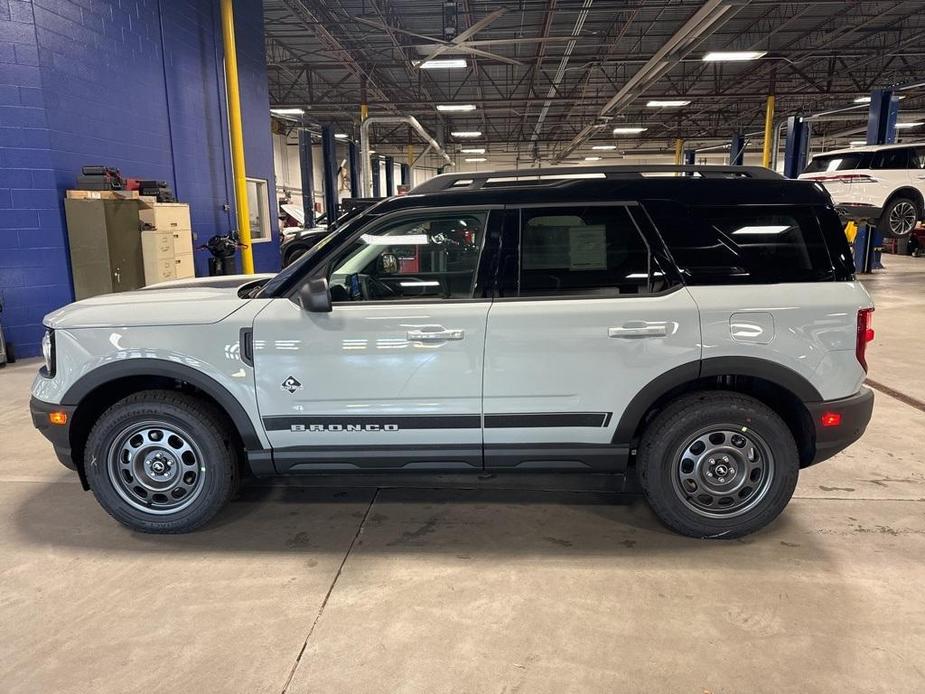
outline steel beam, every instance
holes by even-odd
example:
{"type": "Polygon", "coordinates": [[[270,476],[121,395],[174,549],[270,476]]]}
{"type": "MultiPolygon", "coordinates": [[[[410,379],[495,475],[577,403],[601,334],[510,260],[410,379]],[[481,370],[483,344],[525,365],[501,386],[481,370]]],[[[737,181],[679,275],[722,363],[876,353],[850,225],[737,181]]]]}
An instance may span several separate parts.
{"type": "Polygon", "coordinates": [[[741,133],[735,133],[730,141],[729,164],[738,166],[744,164],[744,153],[746,145],[745,136],[741,133]]]}
{"type": "Polygon", "coordinates": [[[809,123],[801,116],[792,116],[786,120],[787,130],[785,145],[785,154],[783,174],[788,178],[797,178],[806,166],[808,141],[809,137],[809,123]]]}
{"type": "Polygon", "coordinates": [[[385,196],[390,197],[395,194],[394,181],[394,158],[391,156],[384,156],[385,168],[385,196]]]}
{"type": "MultiPolygon", "coordinates": [[[[376,198],[382,197],[381,192],[380,162],[380,158],[376,156],[369,157],[369,164],[371,171],[371,183],[372,181],[371,197],[376,198]]],[[[366,195],[364,191],[364,198],[366,195]]]]}
{"type": "Polygon", "coordinates": [[[355,198],[362,197],[360,186],[360,177],[358,153],[356,143],[351,140],[348,147],[348,159],[351,196],[355,198]]]}

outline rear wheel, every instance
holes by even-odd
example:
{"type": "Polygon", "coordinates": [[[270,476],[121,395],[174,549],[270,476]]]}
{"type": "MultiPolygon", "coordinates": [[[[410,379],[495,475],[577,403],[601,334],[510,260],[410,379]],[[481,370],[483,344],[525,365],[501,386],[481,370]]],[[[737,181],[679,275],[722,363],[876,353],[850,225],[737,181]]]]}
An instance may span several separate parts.
{"type": "Polygon", "coordinates": [[[914,200],[904,197],[898,197],[891,200],[883,210],[880,218],[879,227],[882,232],[887,233],[895,237],[904,237],[909,235],[917,224],[919,216],[919,209],[914,200]]]}
{"type": "Polygon", "coordinates": [[[86,473],[89,484],[98,501],[116,520],[133,529],[151,533],[179,533],[194,530],[210,520],[227,502],[235,489],[238,477],[235,453],[225,433],[227,429],[217,412],[207,404],[188,395],[171,391],[146,391],[126,397],[108,409],[99,419],[88,437],[86,448],[86,473]]]}
{"type": "Polygon", "coordinates": [[[754,398],[733,392],[709,391],[684,396],[667,407],[646,428],[638,449],[637,468],[641,484],[654,511],[667,526],[682,534],[695,537],[739,537],[759,529],[777,517],[790,500],[798,478],[799,461],[796,443],[788,427],[775,412],[754,398]]]}

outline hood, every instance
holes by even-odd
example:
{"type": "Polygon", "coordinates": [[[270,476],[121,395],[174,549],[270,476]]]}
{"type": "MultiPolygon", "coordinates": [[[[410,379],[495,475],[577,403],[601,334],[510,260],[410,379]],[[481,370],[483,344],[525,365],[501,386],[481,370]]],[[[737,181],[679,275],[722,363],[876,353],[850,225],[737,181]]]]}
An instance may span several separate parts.
{"type": "Polygon", "coordinates": [[[215,323],[224,319],[249,301],[238,296],[238,289],[242,284],[255,280],[256,275],[207,278],[167,282],[140,290],[103,295],[77,301],[47,315],[43,322],[47,326],[55,329],[109,327],[119,326],[130,327],[164,325],[191,325],[215,323]]]}

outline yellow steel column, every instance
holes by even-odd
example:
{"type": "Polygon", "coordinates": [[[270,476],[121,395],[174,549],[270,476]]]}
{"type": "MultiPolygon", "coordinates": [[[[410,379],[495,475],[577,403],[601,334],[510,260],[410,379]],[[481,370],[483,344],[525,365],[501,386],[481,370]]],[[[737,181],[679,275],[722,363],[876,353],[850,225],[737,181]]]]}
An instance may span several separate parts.
{"type": "Polygon", "coordinates": [[[675,141],[675,157],[674,164],[679,166],[682,162],[683,150],[683,139],[677,138],[675,141]]]}
{"type": "Polygon", "coordinates": [[[772,156],[772,148],[774,132],[775,96],[772,94],[767,97],[764,131],[764,138],[762,160],[762,166],[766,168],[770,168],[772,156]]]}
{"type": "Polygon", "coordinates": [[[221,15],[223,34],[227,101],[236,209],[239,238],[242,247],[242,269],[245,274],[254,274],[254,269],[246,179],[246,173],[239,90],[232,0],[221,0],[221,15]]]}

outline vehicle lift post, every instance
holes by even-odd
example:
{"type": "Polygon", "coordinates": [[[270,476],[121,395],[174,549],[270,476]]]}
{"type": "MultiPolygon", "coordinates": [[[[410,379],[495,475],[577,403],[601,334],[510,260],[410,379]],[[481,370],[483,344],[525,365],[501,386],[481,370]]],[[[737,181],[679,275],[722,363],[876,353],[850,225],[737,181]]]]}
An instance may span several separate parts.
{"type": "Polygon", "coordinates": [[[384,156],[385,168],[385,189],[386,197],[391,197],[395,194],[394,179],[394,157],[390,156],[384,156]]]}
{"type": "Polygon", "coordinates": [[[734,134],[730,142],[729,165],[740,166],[744,164],[744,154],[746,143],[744,135],[740,132],[734,134]]]}
{"type": "Polygon", "coordinates": [[[362,197],[360,186],[359,166],[357,146],[355,142],[351,140],[348,145],[349,173],[351,196],[354,198],[362,197]]]}
{"type": "Polygon", "coordinates": [[[315,228],[313,161],[312,138],[311,132],[303,128],[299,133],[299,161],[301,181],[302,202],[304,219],[303,220],[303,228],[315,228]]]}
{"type": "Polygon", "coordinates": [[[329,228],[338,216],[337,172],[338,165],[336,157],[334,126],[329,124],[322,127],[322,146],[324,193],[325,212],[327,216],[329,228]]]}
{"type": "Polygon", "coordinates": [[[805,168],[807,161],[807,152],[809,136],[809,123],[800,115],[787,118],[787,131],[785,145],[785,154],[783,174],[786,178],[796,179],[805,168]]]}
{"type": "Polygon", "coordinates": [[[372,189],[372,198],[378,198],[382,197],[381,192],[380,158],[376,154],[370,157],[372,189]]]}

